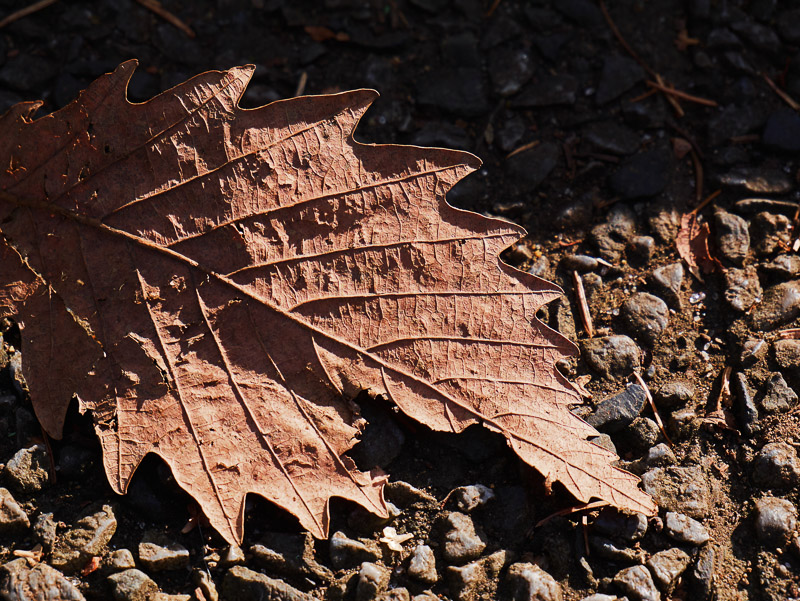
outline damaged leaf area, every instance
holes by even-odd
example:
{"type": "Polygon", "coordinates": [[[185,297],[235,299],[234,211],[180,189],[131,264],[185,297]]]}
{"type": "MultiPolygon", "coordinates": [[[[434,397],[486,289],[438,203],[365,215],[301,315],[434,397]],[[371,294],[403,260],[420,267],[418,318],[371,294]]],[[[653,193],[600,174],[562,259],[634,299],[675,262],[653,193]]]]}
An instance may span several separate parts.
{"type": "Polygon", "coordinates": [[[403,413],[433,429],[456,433],[476,422],[504,435],[515,452],[552,482],[559,481],[579,500],[599,499],[624,509],[653,513],[656,507],[632,475],[612,466],[615,455],[586,441],[595,431],[568,410],[580,397],[554,367],[574,346],[534,318],[537,309],[561,293],[556,286],[503,264],[498,255],[525,233],[519,226],[449,207],[444,193],[480,164],[470,153],[405,146],[358,144],[352,130],[377,94],[367,90],[286,100],[248,111],[237,106],[253,67],[204,73],[142,104],[128,103],[125,90],[136,64],[129,61],[93,83],[72,104],[48,116],[33,118],[40,103],[19,103],[0,119],[0,234],[0,314],[15,318],[22,329],[24,372],[38,418],[49,435],[59,439],[70,398],[77,393],[82,411],[91,411],[102,446],[106,473],[114,490],[124,493],[138,464],[148,452],[160,455],[222,536],[231,543],[242,540],[245,494],[254,492],[287,509],[316,537],[328,536],[330,497],[346,498],[384,516],[383,473],[361,473],[345,453],[357,442],[359,417],[348,400],[363,389],[388,397],[403,413]]]}

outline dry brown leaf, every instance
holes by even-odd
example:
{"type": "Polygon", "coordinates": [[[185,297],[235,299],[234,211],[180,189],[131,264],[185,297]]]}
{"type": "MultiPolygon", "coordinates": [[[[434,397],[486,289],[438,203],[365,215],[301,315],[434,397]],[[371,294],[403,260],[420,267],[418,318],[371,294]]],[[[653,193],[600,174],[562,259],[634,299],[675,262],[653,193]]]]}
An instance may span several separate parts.
{"type": "Polygon", "coordinates": [[[179,485],[197,500],[213,526],[231,543],[242,540],[245,494],[254,492],[291,511],[317,538],[328,535],[330,497],[343,497],[385,516],[384,474],[359,472],[345,453],[358,439],[350,401],[362,389],[388,396],[404,413],[436,430],[459,432],[475,422],[502,433],[520,457],[583,501],[598,498],[620,507],[652,514],[656,505],[637,486],[638,478],[611,465],[615,455],[586,441],[595,431],[567,409],[579,396],[553,366],[574,346],[534,318],[537,309],[560,294],[558,287],[499,262],[498,255],[525,233],[519,226],[449,207],[443,198],[449,187],[479,165],[477,157],[461,151],[355,143],[352,130],[377,94],[367,90],[281,101],[250,111],[237,106],[254,68],[204,73],[142,104],[129,104],[124,93],[136,64],[130,61],[95,82],[64,110],[33,120],[39,102],[19,103],[0,119],[0,234],[0,315],[14,315],[22,329],[23,370],[39,420],[49,434],[59,439],[69,399],[77,393],[82,411],[91,411],[102,445],[106,472],[113,488],[123,494],[144,454],[155,452],[168,463],[179,485]]]}
{"type": "Polygon", "coordinates": [[[699,281],[703,282],[703,274],[708,274],[714,272],[720,263],[711,253],[709,246],[710,230],[707,222],[699,222],[696,209],[681,216],[680,228],[676,238],[676,247],[680,257],[685,261],[689,270],[699,281]]]}

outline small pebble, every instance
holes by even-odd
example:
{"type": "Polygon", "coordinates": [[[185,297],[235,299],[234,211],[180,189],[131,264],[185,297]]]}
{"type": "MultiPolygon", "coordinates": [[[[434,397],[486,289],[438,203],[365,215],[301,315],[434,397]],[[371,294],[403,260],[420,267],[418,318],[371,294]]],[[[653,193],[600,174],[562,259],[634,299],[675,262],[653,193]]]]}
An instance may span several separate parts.
{"type": "Polygon", "coordinates": [[[757,255],[762,256],[770,255],[780,249],[788,247],[791,243],[791,220],[786,216],[782,214],[776,214],[764,211],[757,214],[752,220],[750,229],[752,240],[753,248],[757,255]]]}
{"type": "Polygon", "coordinates": [[[654,468],[642,474],[642,480],[645,491],[649,493],[660,507],[675,512],[682,513],[695,518],[703,518],[707,516],[711,507],[711,493],[708,481],[700,467],[696,466],[680,467],[654,468]]]}
{"type": "Polygon", "coordinates": [[[496,590],[498,577],[508,558],[507,552],[502,550],[461,566],[450,566],[446,568],[446,578],[451,594],[456,601],[469,601],[477,599],[494,599],[496,590]]]}
{"type": "Polygon", "coordinates": [[[682,305],[680,294],[684,276],[684,269],[682,263],[674,263],[657,268],[654,270],[648,280],[651,288],[666,301],[666,302],[672,309],[680,310],[682,305]]]}
{"type": "Polygon", "coordinates": [[[451,511],[444,519],[444,533],[442,549],[442,554],[445,559],[453,563],[463,563],[479,557],[486,547],[482,534],[478,533],[471,518],[465,514],[451,511]]]}
{"type": "Polygon", "coordinates": [[[685,405],[695,397],[695,388],[691,381],[677,380],[671,380],[663,385],[655,395],[654,400],[659,408],[671,410],[681,407],[685,405]]]}
{"type": "Polygon", "coordinates": [[[744,269],[728,268],[723,270],[725,285],[724,296],[728,304],[733,310],[741,313],[746,312],[761,301],[763,293],[759,280],[757,270],[752,266],[748,266],[744,269]]]}
{"type": "Polygon", "coordinates": [[[685,515],[674,512],[667,512],[665,518],[664,525],[666,534],[678,542],[686,543],[697,546],[704,544],[710,539],[710,535],[707,529],[699,522],[685,515]]]}
{"type": "Polygon", "coordinates": [[[634,337],[653,345],[666,328],[669,321],[669,311],[665,302],[654,295],[640,292],[634,294],[625,301],[621,308],[621,318],[626,327],[631,331],[634,337]]]}
{"type": "Polygon", "coordinates": [[[0,566],[0,571],[3,575],[2,581],[3,587],[0,593],[5,601],[85,601],[84,597],[75,585],[60,572],[45,563],[35,563],[31,566],[26,558],[18,558],[0,566]]]}
{"type": "Polygon", "coordinates": [[[158,590],[158,585],[145,573],[137,569],[130,569],[110,575],[107,579],[111,587],[113,596],[116,601],[148,601],[158,590]]]}
{"type": "Polygon", "coordinates": [[[512,596],[515,601],[562,601],[562,592],[559,583],[549,574],[536,564],[528,563],[515,563],[510,566],[506,575],[506,580],[512,592],[512,596]]]}
{"type": "Polygon", "coordinates": [[[42,490],[49,481],[49,461],[45,447],[41,445],[36,445],[29,448],[20,449],[6,464],[5,475],[14,489],[26,495],[32,495],[42,490]]]}
{"type": "Polygon", "coordinates": [[[755,483],[763,489],[777,489],[795,487],[800,481],[800,461],[795,447],[783,442],[775,442],[764,445],[757,455],[753,463],[752,476],[755,483]]]}
{"type": "Polygon", "coordinates": [[[747,223],[743,218],[718,208],[714,213],[717,249],[722,257],[735,264],[741,265],[746,257],[750,246],[750,237],[747,223]]]}
{"type": "Polygon", "coordinates": [[[770,548],[775,548],[784,546],[797,527],[797,509],[791,502],[785,499],[771,497],[767,497],[755,501],[755,526],[757,535],[760,541],[770,548]]]}
{"type": "Polygon", "coordinates": [[[584,359],[591,368],[602,376],[608,379],[625,378],[641,366],[641,351],[634,341],[630,337],[619,335],[604,337],[597,337],[581,341],[582,352],[584,359]]]}
{"type": "Polygon", "coordinates": [[[633,421],[641,412],[646,402],[646,394],[643,388],[637,384],[630,384],[620,393],[601,402],[592,414],[587,417],[586,421],[595,428],[610,433],[618,432],[633,421]]]}
{"type": "Polygon", "coordinates": [[[764,412],[771,414],[788,412],[797,403],[798,397],[796,393],[789,387],[781,373],[777,372],[770,375],[767,379],[759,396],[759,405],[764,412]]]}
{"type": "Polygon", "coordinates": [[[370,547],[359,541],[351,539],[341,532],[336,532],[329,538],[329,553],[332,565],[337,569],[353,567],[364,562],[377,561],[381,556],[379,549],[370,547]]]}
{"type": "Polygon", "coordinates": [[[152,531],[148,531],[144,535],[138,549],[139,560],[148,570],[157,571],[183,569],[189,566],[189,552],[187,548],[162,534],[152,531]]]}
{"type": "Polygon", "coordinates": [[[762,302],[756,306],[750,315],[750,323],[756,329],[764,331],[773,329],[791,321],[800,315],[800,280],[793,280],[772,286],[764,291],[762,302]]]}
{"type": "Polygon", "coordinates": [[[25,532],[30,526],[30,522],[27,514],[20,506],[9,491],[4,488],[0,488],[0,535],[7,536],[17,536],[25,532]]]}
{"type": "Polygon", "coordinates": [[[731,384],[734,395],[734,406],[739,427],[742,432],[748,436],[755,434],[759,429],[758,421],[759,415],[757,407],[749,388],[746,376],[741,372],[736,372],[731,380],[731,384]]]}
{"type": "Polygon", "coordinates": [[[420,544],[414,550],[409,560],[407,572],[409,576],[424,583],[431,584],[435,583],[438,579],[438,575],[436,569],[434,553],[428,545],[420,544]]]}
{"type": "Polygon", "coordinates": [[[671,448],[665,443],[661,443],[650,448],[647,452],[644,458],[644,463],[648,468],[659,467],[665,467],[677,464],[677,459],[671,448]]]}
{"type": "Polygon", "coordinates": [[[647,519],[645,515],[640,513],[624,513],[615,509],[605,508],[600,511],[598,516],[592,524],[591,529],[605,535],[621,540],[629,542],[634,542],[641,539],[647,531],[647,519]]]}
{"type": "Polygon", "coordinates": [[[688,566],[691,560],[688,554],[678,548],[673,548],[656,553],[645,563],[652,573],[655,581],[662,590],[668,593],[673,589],[678,579],[688,566]]]}
{"type": "Polygon", "coordinates": [[[459,510],[467,513],[484,506],[490,501],[495,498],[495,494],[489,487],[479,484],[456,488],[450,495],[459,510]]]}
{"type": "Polygon", "coordinates": [[[639,565],[620,570],[613,578],[612,582],[627,595],[632,599],[639,601],[661,601],[661,596],[648,569],[645,566],[639,565]]]}

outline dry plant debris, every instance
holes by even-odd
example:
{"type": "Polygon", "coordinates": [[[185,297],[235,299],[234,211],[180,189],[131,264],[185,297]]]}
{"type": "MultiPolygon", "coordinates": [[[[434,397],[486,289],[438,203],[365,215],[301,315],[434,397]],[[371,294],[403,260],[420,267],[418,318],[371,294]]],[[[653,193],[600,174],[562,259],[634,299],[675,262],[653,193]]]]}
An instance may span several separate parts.
{"type": "Polygon", "coordinates": [[[25,375],[38,418],[49,435],[60,438],[67,405],[76,393],[82,410],[92,413],[111,487],[122,494],[146,453],[160,454],[221,535],[231,543],[242,541],[245,494],[257,493],[292,512],[317,538],[328,535],[330,497],[343,497],[385,516],[384,473],[361,473],[344,453],[357,442],[359,415],[352,399],[362,390],[388,397],[408,416],[436,430],[459,432],[476,422],[503,434],[515,452],[552,482],[559,481],[581,502],[596,500],[652,515],[657,506],[638,486],[638,478],[611,465],[615,455],[586,441],[596,431],[568,411],[580,396],[554,366],[574,346],[534,318],[539,307],[560,295],[559,287],[503,264],[498,255],[525,234],[520,226],[453,208],[444,201],[448,188],[479,165],[479,159],[463,151],[355,143],[352,131],[377,94],[368,90],[280,101],[251,111],[237,107],[254,67],[202,74],[142,104],[129,104],[125,91],[136,64],[131,60],[99,79],[63,110],[34,120],[38,102],[19,103],[0,119],[0,162],[0,315],[14,316],[22,330],[25,375]]]}

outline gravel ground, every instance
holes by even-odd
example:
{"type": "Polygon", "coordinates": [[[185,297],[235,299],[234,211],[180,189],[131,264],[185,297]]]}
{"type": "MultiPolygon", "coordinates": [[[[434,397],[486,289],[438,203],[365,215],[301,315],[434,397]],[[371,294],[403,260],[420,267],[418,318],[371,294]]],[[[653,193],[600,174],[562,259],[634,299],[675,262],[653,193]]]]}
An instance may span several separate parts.
{"type": "MultiPolygon", "coordinates": [[[[475,427],[458,436],[432,433],[374,402],[363,407],[370,424],[352,455],[362,469],[380,465],[393,475],[387,493],[395,516],[383,523],[344,503],[333,504],[331,540],[315,542],[301,531],[293,517],[259,498],[250,499],[243,548],[231,548],[196,520],[197,510],[156,457],[145,460],[125,497],[115,496],[107,486],[90,421],[71,410],[63,441],[53,441],[50,457],[19,380],[19,334],[12,322],[3,322],[0,358],[0,530],[1,594],[8,599],[268,599],[521,600],[786,599],[800,597],[800,544],[797,533],[800,345],[791,330],[800,315],[800,259],[797,255],[800,118],[790,98],[800,99],[800,10],[778,0],[608,0],[610,15],[641,65],[614,34],[599,5],[591,0],[500,0],[491,7],[478,0],[164,1],[162,5],[197,32],[195,39],[134,1],[62,1],[0,29],[0,111],[21,100],[45,99],[44,112],[62,107],[93,79],[129,57],[141,61],[128,95],[141,102],[198,72],[248,63],[259,66],[243,100],[247,107],[294,95],[370,87],[382,93],[358,129],[361,141],[446,146],[468,150],[483,158],[484,167],[455,188],[448,198],[455,205],[510,219],[528,227],[529,237],[506,253],[508,262],[559,283],[567,294],[544,309],[541,318],[578,343],[582,354],[561,367],[591,394],[575,411],[599,429],[598,444],[616,448],[623,466],[639,475],[661,509],[654,519],[592,507],[553,517],[576,501],[519,462],[501,438],[475,427]],[[678,255],[676,240],[682,217],[718,191],[696,214],[698,227],[708,227],[710,257],[696,277],[678,255]],[[576,273],[582,282],[595,332],[588,336],[577,298],[576,273]],[[661,79],[693,98],[673,101],[647,83],[661,79]],[[669,438],[660,429],[647,396],[649,389],[669,438]]],[[[19,2],[0,2],[2,16],[19,8],[19,2]]]]}

